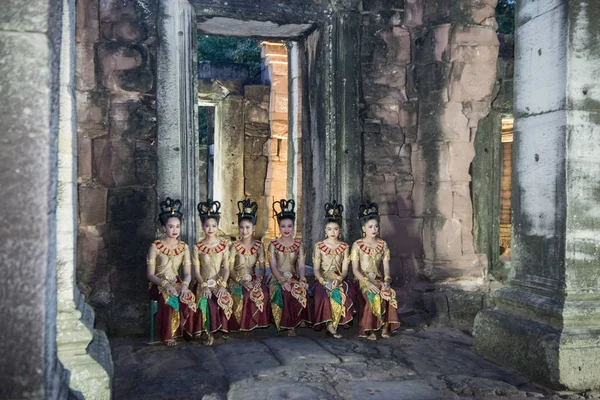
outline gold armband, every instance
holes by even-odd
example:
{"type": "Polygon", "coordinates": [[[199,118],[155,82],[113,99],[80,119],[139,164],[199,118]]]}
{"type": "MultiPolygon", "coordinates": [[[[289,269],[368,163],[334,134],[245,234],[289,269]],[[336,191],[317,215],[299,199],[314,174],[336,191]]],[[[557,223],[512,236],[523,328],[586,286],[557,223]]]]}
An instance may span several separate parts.
{"type": "Polygon", "coordinates": [[[339,283],[342,283],[343,281],[343,277],[341,276],[337,276],[336,279],[336,281],[337,279],[339,283]]]}

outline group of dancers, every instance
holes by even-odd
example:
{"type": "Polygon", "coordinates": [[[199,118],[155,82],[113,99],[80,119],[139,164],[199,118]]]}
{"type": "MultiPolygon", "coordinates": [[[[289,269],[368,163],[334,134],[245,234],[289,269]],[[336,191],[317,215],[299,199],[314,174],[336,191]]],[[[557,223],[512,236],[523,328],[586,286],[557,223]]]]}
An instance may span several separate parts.
{"type": "Polygon", "coordinates": [[[316,330],[325,329],[327,334],[335,338],[343,337],[338,333],[338,326],[349,326],[357,317],[359,336],[376,341],[375,332],[380,331],[382,338],[388,338],[391,332],[400,326],[397,314],[396,294],[390,286],[390,253],[386,242],[379,238],[379,214],[377,204],[370,202],[361,204],[358,211],[363,234],[351,247],[340,239],[344,207],[335,201],[325,204],[324,226],[325,239],[316,244],[313,253],[314,282],[311,301],[305,267],[305,252],[302,242],[294,237],[296,217],[294,200],[282,200],[274,202],[273,209],[279,225],[280,237],[272,240],[265,251],[262,241],[254,239],[258,204],[247,199],[238,202],[239,239],[232,243],[218,237],[221,204],[217,201],[200,202],[197,207],[205,238],[195,243],[190,253],[188,245],[179,239],[182,216],[180,200],[168,198],[161,202],[159,218],[164,234],[163,239],[151,243],[147,258],[147,273],[150,299],[158,302],[157,324],[160,340],[168,346],[175,346],[177,338],[204,338],[205,345],[213,345],[215,332],[249,331],[274,325],[278,331],[286,330],[289,336],[295,336],[298,327],[311,327],[316,330]],[[353,271],[354,282],[348,276],[350,263],[353,271]],[[265,280],[266,260],[271,272],[265,280]],[[195,279],[194,287],[190,287],[192,272],[195,279]]]}

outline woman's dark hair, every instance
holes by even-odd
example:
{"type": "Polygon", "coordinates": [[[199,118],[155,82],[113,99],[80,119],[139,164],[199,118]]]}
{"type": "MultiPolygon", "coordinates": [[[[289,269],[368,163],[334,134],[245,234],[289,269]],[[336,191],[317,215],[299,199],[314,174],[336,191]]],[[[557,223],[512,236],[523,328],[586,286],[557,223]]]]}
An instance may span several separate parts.
{"type": "Polygon", "coordinates": [[[202,216],[201,215],[200,220],[203,225],[210,219],[215,219],[217,222],[218,225],[220,222],[220,216],[212,215],[210,216],[202,216]]]}
{"type": "Polygon", "coordinates": [[[361,226],[365,226],[368,222],[368,221],[372,220],[376,220],[379,225],[380,221],[380,217],[378,216],[368,216],[370,217],[365,217],[360,219],[361,226]]]}

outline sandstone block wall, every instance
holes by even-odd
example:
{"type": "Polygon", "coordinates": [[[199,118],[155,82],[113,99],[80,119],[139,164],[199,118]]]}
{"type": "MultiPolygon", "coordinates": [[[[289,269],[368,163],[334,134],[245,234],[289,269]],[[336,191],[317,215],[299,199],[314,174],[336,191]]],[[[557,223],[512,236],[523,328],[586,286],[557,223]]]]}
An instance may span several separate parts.
{"type": "Polygon", "coordinates": [[[145,276],[145,254],[148,246],[155,236],[156,192],[155,187],[157,178],[155,92],[155,2],[138,0],[114,1],[82,0],[77,2],[76,41],[76,71],[79,216],[77,279],[80,288],[96,311],[99,326],[108,328],[110,334],[145,333],[147,309],[147,282],[145,276]]]}
{"type": "Polygon", "coordinates": [[[478,121],[489,113],[493,84],[495,80],[498,45],[494,15],[495,0],[454,2],[429,0],[411,0],[398,4],[394,2],[363,2],[362,53],[362,92],[364,104],[362,114],[364,145],[364,197],[380,203],[382,236],[388,240],[392,254],[392,268],[397,284],[412,290],[402,302],[408,307],[425,309],[439,323],[469,329],[484,296],[487,261],[485,254],[476,253],[473,244],[473,215],[470,186],[470,165],[475,155],[474,145],[478,121]]]}

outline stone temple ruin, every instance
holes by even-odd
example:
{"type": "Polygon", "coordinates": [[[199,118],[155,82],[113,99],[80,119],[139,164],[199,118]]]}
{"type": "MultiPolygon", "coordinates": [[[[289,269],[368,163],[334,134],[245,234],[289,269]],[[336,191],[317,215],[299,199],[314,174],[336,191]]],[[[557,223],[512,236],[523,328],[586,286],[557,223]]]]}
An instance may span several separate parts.
{"type": "MultiPolygon", "coordinates": [[[[1,254],[4,276],[0,285],[0,310],[5,322],[0,329],[0,398],[65,398],[70,396],[109,396],[112,365],[107,336],[143,335],[149,332],[145,252],[157,231],[157,200],[167,195],[182,198],[186,215],[194,215],[194,205],[211,191],[233,217],[235,201],[247,195],[257,198],[266,217],[272,200],[285,195],[302,201],[301,236],[309,250],[322,233],[319,209],[329,199],[337,199],[350,211],[366,198],[381,204],[381,232],[391,247],[393,276],[404,323],[449,326],[474,333],[475,351],[536,381],[557,388],[586,389],[600,387],[600,238],[597,234],[600,164],[594,135],[600,131],[599,100],[598,2],[517,0],[516,38],[496,34],[495,0],[229,0],[31,0],[26,3],[10,0],[0,10],[0,121],[2,151],[0,179],[4,195],[1,254]],[[262,40],[267,77],[262,85],[244,85],[234,79],[198,78],[197,34],[253,37],[262,40]],[[212,187],[208,186],[209,147],[198,140],[198,106],[214,107],[215,148],[212,187]]],[[[198,231],[196,218],[186,218],[182,238],[191,244],[198,231]]],[[[348,241],[359,237],[358,220],[348,218],[343,232],[348,241]]],[[[264,217],[263,235],[274,235],[273,221],[264,217]]],[[[224,218],[224,233],[235,236],[235,224],[224,218]]]]}

